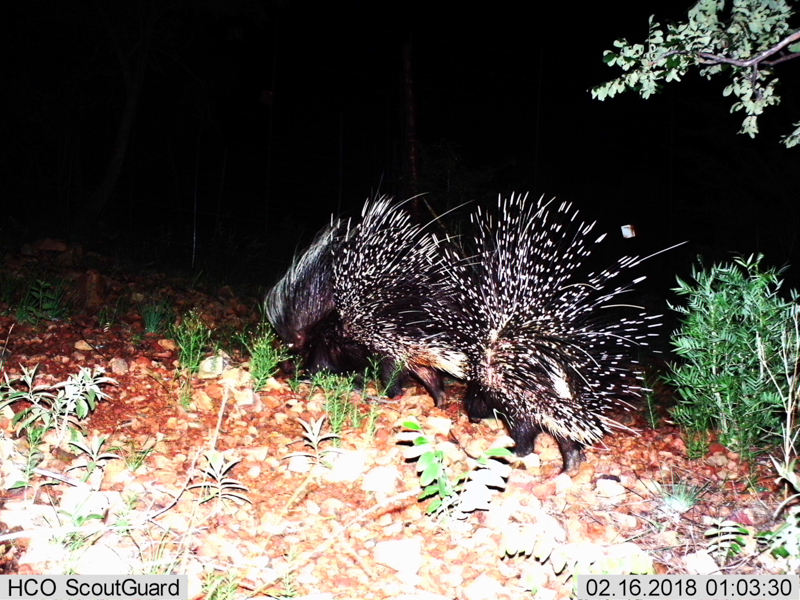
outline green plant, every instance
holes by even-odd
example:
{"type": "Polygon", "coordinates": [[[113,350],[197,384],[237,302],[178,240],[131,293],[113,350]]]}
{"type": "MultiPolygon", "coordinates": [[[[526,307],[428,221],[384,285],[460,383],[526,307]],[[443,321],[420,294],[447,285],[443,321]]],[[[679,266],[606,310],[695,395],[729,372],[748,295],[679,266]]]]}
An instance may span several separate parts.
{"type": "Polygon", "coordinates": [[[782,460],[780,464],[773,459],[776,469],[783,478],[792,483],[795,489],[800,493],[800,487],[791,481],[789,474],[793,472],[793,459],[798,453],[797,443],[800,436],[800,304],[794,303],[789,307],[789,317],[785,324],[780,340],[780,348],[777,355],[768,355],[766,349],[759,342],[758,353],[761,366],[773,385],[773,389],[782,404],[781,442],[782,460]]]}
{"type": "Polygon", "coordinates": [[[135,471],[144,464],[145,460],[152,454],[155,448],[155,442],[149,445],[146,443],[144,447],[140,449],[137,449],[132,441],[129,441],[123,452],[123,456],[127,467],[132,471],[135,471]]]}
{"type": "Polygon", "coordinates": [[[357,406],[352,402],[351,397],[355,389],[355,376],[345,376],[333,374],[326,372],[318,372],[312,376],[312,393],[315,388],[319,388],[326,397],[325,409],[332,431],[338,437],[348,423],[355,428],[359,427],[363,418],[357,406]]]}
{"type": "Polygon", "coordinates": [[[406,454],[406,458],[417,458],[417,471],[419,475],[422,491],[419,496],[419,500],[435,497],[426,509],[426,514],[446,513],[454,508],[458,500],[456,492],[457,481],[448,471],[445,466],[443,450],[434,450],[433,439],[425,435],[419,423],[415,420],[408,420],[403,423],[403,427],[414,434],[413,445],[406,454]]]}
{"type": "Polygon", "coordinates": [[[774,531],[760,532],[757,537],[759,542],[766,547],[774,557],[784,559],[786,563],[786,572],[793,573],[800,571],[800,508],[795,504],[800,497],[800,474],[797,469],[798,465],[796,457],[784,463],[772,458],[772,461],[780,479],[784,480],[794,489],[795,493],[781,503],[775,511],[776,517],[781,511],[786,510],[784,523],[774,531]]]}
{"type": "Polygon", "coordinates": [[[383,383],[381,378],[382,368],[382,361],[377,355],[370,358],[370,365],[365,371],[363,379],[365,388],[368,382],[373,382],[379,396],[386,396],[389,389],[397,383],[400,374],[403,370],[402,364],[397,364],[388,380],[383,383]]]}
{"type": "Polygon", "coordinates": [[[140,303],[138,308],[143,324],[144,329],[146,333],[160,333],[166,329],[174,317],[174,310],[170,302],[165,299],[155,299],[155,298],[143,303],[140,303]]]}
{"type": "Polygon", "coordinates": [[[181,548],[185,546],[185,539],[181,536],[177,536],[174,531],[160,528],[156,530],[146,528],[144,532],[148,538],[144,544],[134,541],[138,548],[142,564],[146,567],[142,574],[158,575],[171,574],[181,567],[181,548]],[[157,537],[153,533],[158,533],[157,537]]]}
{"type": "Polygon", "coordinates": [[[67,436],[77,439],[80,434],[80,421],[86,418],[96,407],[97,402],[108,397],[99,387],[117,382],[97,371],[82,368],[77,375],[72,375],[64,382],[48,385],[35,385],[37,366],[30,369],[22,367],[22,375],[15,379],[9,379],[8,373],[4,374],[4,382],[0,384],[0,409],[19,403],[25,406],[13,415],[12,424],[18,434],[23,434],[28,440],[29,450],[26,460],[24,479],[13,484],[13,488],[26,487],[29,483],[36,467],[42,459],[42,452],[38,449],[46,434],[52,431],[58,432],[55,445],[59,446],[67,436]]]}
{"type": "Polygon", "coordinates": [[[306,381],[303,375],[302,369],[296,367],[294,374],[285,381],[289,386],[293,393],[297,393],[299,391],[301,384],[306,381]]]}
{"type": "Polygon", "coordinates": [[[670,481],[658,484],[656,489],[661,501],[661,511],[669,517],[677,517],[691,509],[698,504],[703,495],[708,491],[709,484],[698,485],[683,481],[676,481],[674,475],[671,474],[670,481]]]}
{"type": "Polygon", "coordinates": [[[5,362],[8,345],[14,326],[13,322],[9,327],[5,340],[3,342],[2,348],[0,348],[0,372],[4,372],[5,362]]]}
{"type": "Polygon", "coordinates": [[[129,301],[126,296],[122,296],[117,299],[113,306],[105,305],[101,307],[97,314],[98,324],[104,331],[117,324],[126,313],[129,307],[129,301]]]}
{"type": "Polygon", "coordinates": [[[249,498],[241,492],[247,492],[249,488],[237,480],[225,476],[241,459],[236,459],[228,462],[220,451],[213,450],[205,453],[206,465],[200,469],[203,474],[203,481],[189,485],[187,489],[199,489],[204,491],[206,495],[200,500],[201,504],[215,499],[223,504],[228,501],[232,501],[237,504],[250,503],[249,498]]]}
{"type": "Polygon", "coordinates": [[[69,441],[70,445],[74,446],[85,454],[87,458],[87,463],[83,465],[74,466],[69,469],[85,468],[87,472],[83,480],[87,481],[90,476],[102,461],[112,460],[121,458],[120,456],[111,452],[104,452],[102,449],[108,439],[108,436],[100,436],[94,435],[87,441],[81,433],[77,431],[78,440],[69,441]]]}
{"type": "Polygon", "coordinates": [[[422,490],[418,498],[422,500],[434,498],[426,509],[426,514],[460,519],[465,518],[467,513],[477,510],[487,510],[494,489],[503,489],[511,470],[509,464],[497,459],[509,457],[512,453],[506,448],[495,448],[489,450],[479,457],[475,467],[457,477],[445,463],[445,455],[443,450],[435,448],[432,438],[425,434],[417,419],[409,419],[402,424],[406,430],[399,438],[404,441],[411,441],[412,445],[404,454],[407,459],[416,459],[422,490]]]}
{"type": "Polygon", "coordinates": [[[714,526],[704,532],[705,537],[710,539],[709,551],[721,560],[725,562],[740,554],[753,536],[752,532],[740,524],[731,520],[718,519],[714,526]]]}
{"type": "Polygon", "coordinates": [[[767,546],[767,548],[774,557],[784,559],[786,563],[786,573],[795,573],[800,572],[800,510],[795,509],[794,511],[787,511],[784,523],[774,531],[763,532],[758,535],[758,541],[767,546]]]}
{"type": "Polygon", "coordinates": [[[16,318],[18,322],[37,323],[42,320],[54,321],[64,319],[70,313],[66,297],[66,282],[60,279],[53,283],[42,280],[34,280],[27,286],[16,312],[16,318]]]}
{"type": "Polygon", "coordinates": [[[210,574],[205,577],[203,584],[203,595],[206,600],[232,600],[237,592],[241,578],[239,574],[235,572],[228,572],[223,574],[210,574]]]}
{"type": "Polygon", "coordinates": [[[288,454],[285,458],[290,458],[296,456],[303,456],[309,458],[316,464],[324,464],[324,459],[327,454],[338,453],[342,451],[337,448],[321,448],[322,441],[331,440],[337,441],[341,437],[335,433],[330,433],[322,434],[322,428],[326,417],[323,416],[315,420],[312,419],[310,423],[300,418],[297,418],[304,430],[303,439],[305,445],[311,448],[313,452],[296,452],[288,454]]]}
{"type": "Polygon", "coordinates": [[[248,327],[243,332],[239,327],[232,324],[222,324],[213,331],[212,337],[214,350],[218,352],[222,352],[230,356],[238,354],[243,354],[247,352],[247,347],[246,342],[250,340],[253,335],[252,328],[248,327]]]}
{"type": "Polygon", "coordinates": [[[378,403],[370,401],[369,404],[369,410],[365,418],[366,420],[366,430],[370,440],[373,439],[377,430],[378,423],[378,419],[381,413],[381,409],[378,403]]]}
{"type": "Polygon", "coordinates": [[[278,372],[280,363],[289,357],[287,352],[283,345],[279,343],[272,329],[266,322],[261,322],[255,332],[249,335],[243,334],[240,339],[250,354],[250,372],[253,379],[253,384],[255,391],[260,391],[270,377],[272,377],[278,372]]]}
{"type": "Polygon", "coordinates": [[[178,378],[179,390],[179,405],[185,410],[190,410],[192,403],[194,388],[193,389],[191,378],[186,374],[180,374],[178,378]]]}
{"type": "Polygon", "coordinates": [[[59,511],[58,514],[65,516],[70,520],[69,525],[78,531],[72,531],[62,538],[60,541],[69,551],[74,552],[84,547],[92,545],[105,533],[92,528],[88,532],[80,531],[93,521],[97,521],[102,522],[104,518],[102,514],[93,513],[89,514],[71,513],[64,511],[59,511]]]}
{"type": "Polygon", "coordinates": [[[287,568],[283,569],[280,574],[280,582],[282,589],[268,594],[268,597],[277,600],[289,600],[296,597],[300,594],[296,580],[296,572],[300,550],[295,546],[290,546],[286,554],[286,558],[287,568]]]}
{"type": "MultiPolygon", "coordinates": [[[[107,517],[113,517],[108,522],[112,530],[118,535],[132,537],[134,530],[141,527],[140,513],[137,514],[136,507],[141,498],[137,492],[130,492],[121,494],[120,499],[124,505],[118,510],[114,510],[112,514],[107,515],[107,517]]],[[[142,548],[139,548],[140,553],[142,548]]]]}
{"type": "Polygon", "coordinates": [[[44,454],[39,448],[46,432],[44,428],[38,427],[28,428],[27,435],[29,449],[25,458],[25,463],[22,480],[13,483],[9,489],[25,488],[30,484],[34,471],[44,458],[44,454]]]}
{"type": "Polygon", "coordinates": [[[708,431],[701,431],[688,426],[684,433],[687,452],[687,457],[692,460],[696,460],[705,456],[708,452],[710,441],[710,436],[708,431]]]}
{"type": "Polygon", "coordinates": [[[666,380],[678,388],[680,398],[672,414],[686,432],[690,443],[702,443],[708,430],[717,429],[720,443],[749,458],[780,438],[782,405],[780,395],[774,391],[775,383],[767,373],[779,371],[781,346],[791,305],[779,297],[780,271],[774,269],[762,270],[760,263],[763,257],[759,256],[737,259],[731,264],[715,265],[709,271],[693,269],[694,284],[678,280],[677,294],[687,297],[687,306],[671,306],[683,315],[681,328],[672,335],[672,344],[683,362],[673,366],[666,380]]]}
{"type": "Polygon", "coordinates": [[[652,373],[648,373],[645,378],[646,389],[643,394],[645,405],[645,418],[648,425],[651,429],[658,429],[661,419],[659,415],[658,394],[654,391],[659,379],[658,375],[652,373]]]}
{"type": "Polygon", "coordinates": [[[787,513],[785,521],[775,532],[768,532],[763,539],[769,544],[769,549],[774,556],[782,558],[787,561],[786,573],[797,573],[800,569],[800,512],[791,513],[787,513]]]}
{"type": "Polygon", "coordinates": [[[199,368],[203,354],[210,342],[211,333],[198,312],[192,310],[185,314],[178,324],[171,326],[171,332],[180,350],[180,365],[191,374],[196,373],[199,368]]]}
{"type": "Polygon", "coordinates": [[[67,434],[80,428],[79,421],[85,419],[96,407],[98,401],[108,397],[100,387],[106,385],[117,385],[116,381],[104,375],[102,370],[91,370],[83,366],[76,375],[70,375],[67,381],[49,385],[35,386],[37,366],[31,369],[22,367],[23,374],[18,378],[12,380],[5,373],[5,382],[0,385],[0,409],[21,401],[29,406],[14,414],[12,422],[17,432],[24,432],[26,436],[40,439],[49,431],[56,430],[58,434],[56,445],[60,445],[67,434]]]}

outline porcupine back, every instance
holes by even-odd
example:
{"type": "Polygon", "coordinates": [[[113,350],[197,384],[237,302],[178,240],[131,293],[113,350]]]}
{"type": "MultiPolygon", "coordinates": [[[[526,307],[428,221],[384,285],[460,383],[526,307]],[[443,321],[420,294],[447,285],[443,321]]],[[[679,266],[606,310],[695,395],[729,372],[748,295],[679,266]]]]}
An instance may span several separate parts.
{"type": "Polygon", "coordinates": [[[470,217],[475,228],[475,253],[466,260],[453,255],[453,273],[461,288],[461,315],[457,317],[461,340],[458,345],[468,355],[468,386],[464,404],[470,419],[477,420],[499,413],[506,422],[518,455],[531,453],[537,435],[544,430],[555,437],[561,450],[565,470],[572,470],[580,463],[582,445],[597,441],[612,424],[604,413],[610,405],[626,395],[637,395],[641,392],[640,377],[630,370],[635,361],[630,349],[646,344],[661,316],[649,316],[638,309],[623,317],[607,310],[615,299],[645,277],[619,285],[618,276],[642,261],[636,257],[624,257],[603,271],[581,275],[581,267],[594,248],[606,235],[593,236],[594,223],[583,223],[569,203],[530,202],[525,194],[499,200],[496,214],[478,210],[470,217]]]}
{"type": "Polygon", "coordinates": [[[420,380],[439,405],[444,397],[441,370],[460,378],[464,377],[465,356],[455,350],[452,336],[434,317],[442,307],[454,301],[453,281],[442,268],[446,258],[436,241],[426,228],[412,223],[408,212],[384,197],[365,206],[361,221],[343,228],[342,241],[334,253],[333,266],[334,298],[347,336],[359,341],[376,353],[389,359],[386,363],[390,368],[400,364],[420,380]]]}
{"type": "Polygon", "coordinates": [[[443,258],[436,243],[424,228],[413,224],[401,205],[383,197],[365,204],[360,220],[336,220],[320,234],[308,250],[294,261],[284,278],[273,287],[266,299],[268,317],[281,338],[302,357],[305,368],[311,372],[326,369],[336,372],[361,372],[369,366],[371,357],[379,357],[381,364],[381,379],[386,384],[394,382],[387,391],[391,396],[398,395],[410,372],[418,378],[439,404],[444,397],[444,387],[439,368],[463,377],[464,356],[455,355],[448,345],[446,332],[436,327],[428,312],[431,307],[447,298],[452,281],[440,274],[437,265],[443,258]]]}

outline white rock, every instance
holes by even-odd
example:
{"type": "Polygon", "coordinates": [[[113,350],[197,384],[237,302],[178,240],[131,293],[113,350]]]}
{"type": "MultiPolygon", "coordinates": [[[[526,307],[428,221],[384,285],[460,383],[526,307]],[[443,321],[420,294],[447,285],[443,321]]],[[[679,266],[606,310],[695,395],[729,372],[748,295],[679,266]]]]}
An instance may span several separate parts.
{"type": "Polygon", "coordinates": [[[114,357],[109,361],[109,365],[111,372],[115,375],[122,375],[128,373],[129,369],[128,363],[123,359],[118,357],[114,357]]]}
{"type": "Polygon", "coordinates": [[[502,594],[507,593],[507,590],[496,580],[490,576],[485,574],[481,574],[471,583],[466,586],[463,590],[465,600],[493,600],[502,594]]]}
{"type": "Polygon", "coordinates": [[[615,505],[624,501],[627,497],[627,491],[623,485],[610,479],[599,479],[596,484],[596,488],[598,496],[602,503],[608,505],[615,505]]]}
{"type": "Polygon", "coordinates": [[[367,460],[367,456],[364,451],[356,450],[351,451],[346,451],[325,457],[332,463],[332,468],[324,474],[324,479],[328,482],[332,483],[347,482],[354,482],[363,474],[366,468],[367,460]]]}
{"type": "Polygon", "coordinates": [[[429,592],[423,590],[413,594],[402,594],[394,597],[393,600],[452,600],[451,597],[429,592]]]}
{"type": "Polygon", "coordinates": [[[373,553],[375,561],[396,570],[400,573],[407,575],[416,575],[422,564],[422,539],[417,537],[395,540],[383,541],[376,544],[373,553]]]}
{"type": "Polygon", "coordinates": [[[312,464],[310,457],[300,455],[296,455],[289,458],[287,468],[291,472],[304,473],[310,471],[312,464]]]}
{"type": "Polygon", "coordinates": [[[125,575],[133,573],[135,567],[141,568],[142,566],[131,562],[131,556],[122,556],[119,554],[121,547],[112,548],[102,543],[102,541],[82,551],[74,568],[76,574],[83,575],[125,575]]]}
{"type": "Polygon", "coordinates": [[[32,537],[27,550],[19,559],[18,564],[38,564],[43,563],[62,564],[69,559],[69,552],[64,545],[48,538],[39,536],[32,537]]]}
{"type": "Polygon", "coordinates": [[[711,556],[704,551],[694,553],[685,555],[683,558],[684,565],[688,574],[695,574],[706,575],[719,572],[719,567],[711,556]]]}
{"type": "Polygon", "coordinates": [[[452,428],[453,422],[451,418],[437,417],[429,417],[424,420],[424,428],[428,433],[433,432],[443,436],[447,436],[452,428]]]}
{"type": "MultiPolygon", "coordinates": [[[[71,518],[74,522],[79,518],[84,518],[95,515],[105,518],[110,508],[114,505],[122,503],[121,492],[101,492],[91,491],[86,488],[71,487],[64,490],[60,502],[59,509],[66,517],[67,523],[71,518]]],[[[97,524],[103,521],[93,517],[86,522],[97,524]]]]}
{"type": "Polygon", "coordinates": [[[382,493],[388,495],[395,493],[397,490],[397,483],[400,478],[399,470],[394,466],[380,466],[370,469],[364,476],[361,485],[363,491],[382,493]]]}

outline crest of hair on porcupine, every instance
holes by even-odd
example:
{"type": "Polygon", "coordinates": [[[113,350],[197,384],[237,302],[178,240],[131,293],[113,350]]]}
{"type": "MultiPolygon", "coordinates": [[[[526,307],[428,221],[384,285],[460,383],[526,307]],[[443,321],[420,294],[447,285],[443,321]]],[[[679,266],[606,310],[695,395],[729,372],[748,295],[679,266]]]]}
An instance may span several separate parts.
{"type": "Polygon", "coordinates": [[[636,361],[630,349],[645,345],[662,315],[649,316],[635,306],[633,315],[620,315],[609,309],[614,302],[644,277],[621,284],[616,283],[620,275],[644,259],[624,257],[607,269],[581,276],[581,265],[606,235],[592,236],[593,223],[578,222],[578,213],[569,203],[531,202],[524,194],[498,200],[497,212],[488,213],[479,209],[471,215],[474,231],[474,253],[464,260],[456,254],[450,255],[451,268],[460,296],[458,313],[443,311],[439,318],[452,319],[448,326],[459,333],[458,346],[468,357],[465,409],[473,422],[497,414],[503,418],[515,443],[515,454],[526,455],[532,451],[536,437],[544,431],[556,438],[562,455],[564,470],[571,471],[582,461],[582,446],[597,441],[614,423],[603,414],[623,397],[641,393],[641,377],[631,370],[636,361]]]}
{"type": "Polygon", "coordinates": [[[382,383],[389,384],[388,395],[398,395],[410,374],[419,380],[439,405],[445,396],[441,370],[463,379],[465,356],[455,351],[450,333],[439,326],[433,315],[454,298],[453,279],[445,274],[442,264],[446,257],[438,243],[425,227],[414,224],[405,210],[386,196],[366,203],[358,220],[335,220],[319,234],[308,250],[294,260],[287,273],[268,293],[265,302],[267,318],[283,341],[301,357],[304,368],[311,373],[326,369],[336,373],[365,371],[373,356],[380,359],[382,383]]]}

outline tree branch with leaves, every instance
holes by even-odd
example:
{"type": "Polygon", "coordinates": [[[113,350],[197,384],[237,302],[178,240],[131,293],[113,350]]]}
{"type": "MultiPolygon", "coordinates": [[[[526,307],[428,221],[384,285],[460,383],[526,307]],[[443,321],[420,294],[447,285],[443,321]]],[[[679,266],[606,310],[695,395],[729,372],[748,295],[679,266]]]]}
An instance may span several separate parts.
{"type": "MultiPolygon", "coordinates": [[[[637,91],[645,100],[661,89],[664,83],[678,81],[696,66],[700,75],[709,79],[720,73],[728,73],[732,81],[724,88],[723,95],[736,97],[730,112],[744,111],[745,117],[740,132],[754,137],[758,132],[757,119],[766,107],[780,103],[780,98],[775,92],[778,78],[772,69],[777,65],[800,56],[800,29],[792,29],[789,22],[794,13],[787,0],[734,0],[727,9],[725,0],[701,0],[689,10],[687,22],[663,25],[655,21],[652,15],[649,20],[649,34],[645,44],[631,44],[625,39],[615,40],[615,50],[605,50],[603,58],[609,66],[621,68],[625,73],[617,78],[591,89],[592,97],[601,101],[627,90],[637,91]]],[[[794,131],[782,137],[782,142],[787,148],[800,144],[800,121],[793,125],[794,131]]]]}

